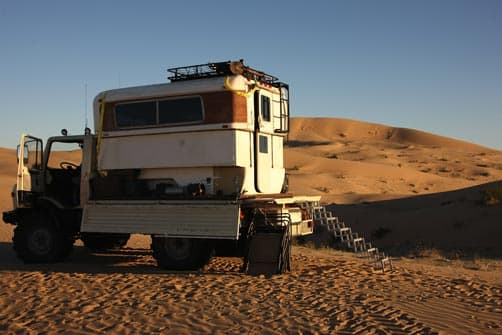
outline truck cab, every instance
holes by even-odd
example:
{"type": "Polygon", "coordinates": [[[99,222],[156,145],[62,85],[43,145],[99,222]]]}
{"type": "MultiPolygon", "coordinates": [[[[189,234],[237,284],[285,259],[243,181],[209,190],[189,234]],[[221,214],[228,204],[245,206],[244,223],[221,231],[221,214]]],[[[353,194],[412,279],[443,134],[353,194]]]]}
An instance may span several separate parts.
{"type": "Polygon", "coordinates": [[[90,146],[93,140],[93,135],[63,136],[52,137],[48,139],[44,151],[43,140],[23,133],[17,151],[18,164],[16,182],[12,192],[13,204],[13,211],[3,212],[3,220],[16,226],[14,232],[13,243],[14,249],[19,257],[27,262],[51,262],[63,260],[71,252],[74,242],[78,235],[81,216],[80,192],[83,149],[90,146]]]}
{"type": "Polygon", "coordinates": [[[83,144],[92,141],[92,135],[64,136],[50,137],[43,151],[43,140],[23,133],[18,150],[18,171],[16,180],[14,206],[16,208],[31,208],[42,202],[55,207],[68,209],[80,206],[80,192],[83,144]]]}

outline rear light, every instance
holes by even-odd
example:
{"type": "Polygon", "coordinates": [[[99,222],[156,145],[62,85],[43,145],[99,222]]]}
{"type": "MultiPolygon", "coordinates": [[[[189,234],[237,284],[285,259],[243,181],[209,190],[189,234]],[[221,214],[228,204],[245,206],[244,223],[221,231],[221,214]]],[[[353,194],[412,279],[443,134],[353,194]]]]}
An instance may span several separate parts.
{"type": "Polygon", "coordinates": [[[240,214],[240,219],[241,221],[244,220],[245,216],[245,214],[241,209],[240,214]]]}

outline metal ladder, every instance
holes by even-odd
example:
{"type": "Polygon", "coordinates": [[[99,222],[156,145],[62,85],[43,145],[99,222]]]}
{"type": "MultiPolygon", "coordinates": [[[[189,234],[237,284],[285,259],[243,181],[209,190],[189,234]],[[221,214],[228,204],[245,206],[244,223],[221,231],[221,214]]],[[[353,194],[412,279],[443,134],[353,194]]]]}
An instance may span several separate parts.
{"type": "Polygon", "coordinates": [[[307,208],[312,211],[314,222],[316,226],[322,226],[326,227],[327,231],[331,233],[335,239],[339,241],[349,250],[362,255],[367,258],[369,263],[372,264],[375,269],[381,269],[384,273],[387,267],[388,269],[393,270],[392,258],[382,252],[377,248],[372,246],[371,242],[366,242],[365,238],[361,236],[356,232],[353,232],[351,227],[347,226],[343,221],[340,221],[338,217],[332,215],[331,211],[327,211],[325,206],[318,206],[320,205],[307,208]]]}

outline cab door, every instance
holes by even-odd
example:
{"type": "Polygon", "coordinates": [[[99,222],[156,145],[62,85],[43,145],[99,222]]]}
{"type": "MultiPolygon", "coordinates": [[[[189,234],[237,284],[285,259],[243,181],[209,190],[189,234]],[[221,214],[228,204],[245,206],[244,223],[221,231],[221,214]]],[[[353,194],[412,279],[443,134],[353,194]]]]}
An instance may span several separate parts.
{"type": "Polygon", "coordinates": [[[255,110],[255,132],[254,136],[255,156],[255,188],[257,192],[264,193],[269,193],[271,190],[271,183],[273,163],[273,146],[272,142],[273,126],[272,99],[272,95],[266,91],[259,90],[255,92],[254,100],[255,110]]]}
{"type": "Polygon", "coordinates": [[[16,182],[17,196],[17,204],[21,206],[31,201],[34,192],[41,192],[42,156],[43,144],[41,139],[29,135],[23,134],[17,152],[18,166],[16,182]]]}

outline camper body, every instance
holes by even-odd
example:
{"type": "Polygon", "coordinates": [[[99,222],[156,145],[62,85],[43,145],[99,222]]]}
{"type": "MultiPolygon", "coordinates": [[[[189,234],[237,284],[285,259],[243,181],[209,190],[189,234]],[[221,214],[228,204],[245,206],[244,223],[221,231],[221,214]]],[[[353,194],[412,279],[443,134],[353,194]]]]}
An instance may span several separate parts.
{"type": "Polygon", "coordinates": [[[288,86],[282,83],[275,86],[239,75],[228,75],[175,81],[171,83],[111,90],[98,94],[94,103],[94,119],[99,141],[97,166],[100,171],[134,170],[139,171],[138,179],[147,181],[149,188],[162,187],[163,180],[167,188],[176,185],[181,186],[191,183],[201,183],[207,196],[224,195],[247,195],[280,193],[285,183],[285,171],[283,165],[283,143],[288,130],[289,115],[288,86]]]}
{"type": "Polygon", "coordinates": [[[13,194],[14,210],[4,213],[4,221],[15,224],[14,247],[19,257],[26,261],[58,261],[68,256],[75,239],[80,238],[91,248],[100,249],[124,246],[131,233],[151,235],[154,255],[160,265],[170,269],[190,269],[202,266],[214,252],[242,255],[250,272],[258,271],[269,263],[283,273],[289,266],[289,251],[291,236],[311,234],[313,230],[312,209],[319,201],[319,197],[296,197],[287,192],[287,180],[283,163],[283,144],[289,129],[289,94],[287,85],[279,82],[276,78],[244,66],[242,62],[223,62],[172,69],[171,83],[118,89],[102,92],[94,99],[94,118],[95,134],[49,137],[44,153],[42,140],[23,134],[18,152],[18,178],[13,194]],[[57,151],[57,144],[75,145],[75,150],[57,151]]]}

